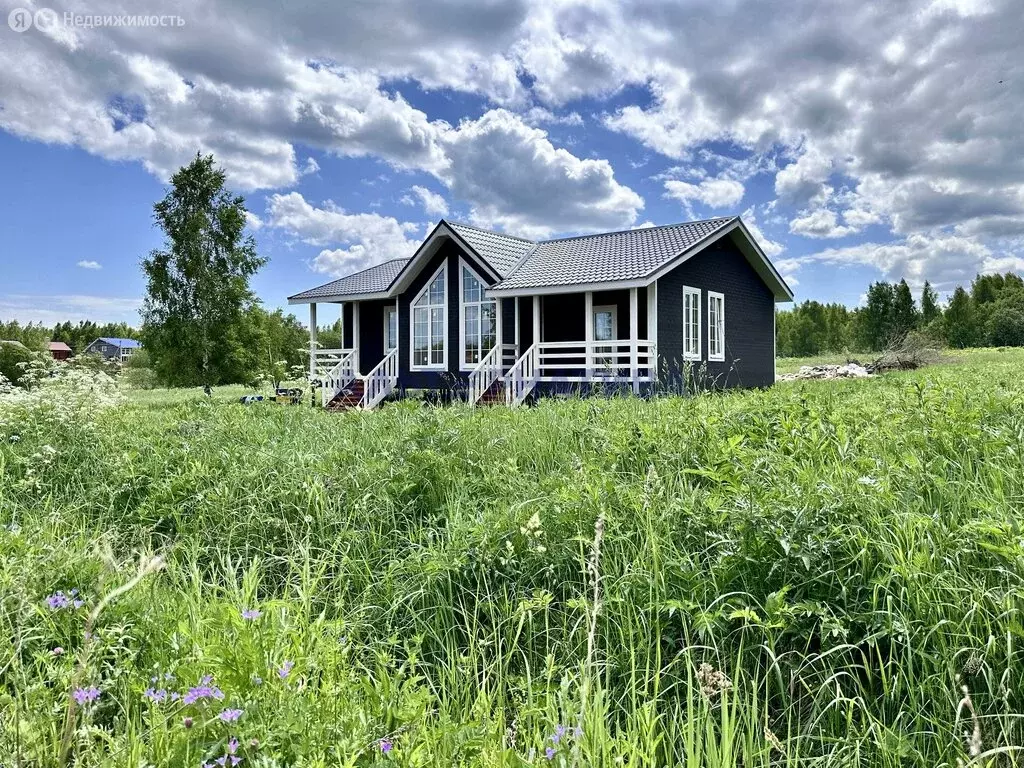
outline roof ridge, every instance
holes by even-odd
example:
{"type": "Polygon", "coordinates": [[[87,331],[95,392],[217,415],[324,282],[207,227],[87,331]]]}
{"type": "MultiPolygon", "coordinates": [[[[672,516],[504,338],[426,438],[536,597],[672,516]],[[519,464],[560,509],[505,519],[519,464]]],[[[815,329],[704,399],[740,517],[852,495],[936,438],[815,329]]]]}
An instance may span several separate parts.
{"type": "Polygon", "coordinates": [[[464,222],[447,219],[443,219],[447,224],[457,226],[464,227],[482,232],[520,241],[533,244],[537,242],[524,237],[488,229],[464,222]]]}
{"type": "Polygon", "coordinates": [[[661,225],[649,227],[639,227],[627,229],[558,238],[540,241],[536,244],[542,245],[573,240],[599,237],[636,232],[641,232],[701,224],[712,222],[720,222],[725,223],[740,218],[739,216],[732,216],[730,217],[715,217],[707,219],[679,222],[671,224],[661,225]]]}

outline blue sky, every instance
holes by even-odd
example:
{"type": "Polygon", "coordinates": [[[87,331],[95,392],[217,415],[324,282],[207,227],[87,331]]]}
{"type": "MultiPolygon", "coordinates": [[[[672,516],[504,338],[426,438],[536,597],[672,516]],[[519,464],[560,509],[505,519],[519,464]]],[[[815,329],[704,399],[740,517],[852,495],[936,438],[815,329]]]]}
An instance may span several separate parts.
{"type": "MultiPolygon", "coordinates": [[[[285,306],[285,296],[381,260],[408,254],[440,216],[537,238],[742,214],[799,296],[856,305],[870,280],[906,278],[916,288],[927,278],[945,292],[981,271],[1022,269],[1024,227],[1024,68],[1006,24],[1018,10],[1011,1],[963,0],[908,2],[900,12],[870,2],[849,13],[818,14],[814,3],[674,3],[485,1],[408,4],[393,0],[402,28],[383,28],[378,14],[359,4],[339,13],[326,4],[286,14],[268,3],[175,4],[183,25],[166,28],[87,27],[64,23],[61,13],[119,13],[104,1],[56,7],[57,20],[20,33],[0,27],[0,318],[48,322],[84,318],[133,321],[145,287],[138,260],[161,241],[150,214],[171,172],[198,152],[213,152],[252,213],[251,231],[268,262],[253,285],[267,307],[285,306]]],[[[1,19],[18,7],[39,10],[29,3],[0,0],[1,19]]]]}

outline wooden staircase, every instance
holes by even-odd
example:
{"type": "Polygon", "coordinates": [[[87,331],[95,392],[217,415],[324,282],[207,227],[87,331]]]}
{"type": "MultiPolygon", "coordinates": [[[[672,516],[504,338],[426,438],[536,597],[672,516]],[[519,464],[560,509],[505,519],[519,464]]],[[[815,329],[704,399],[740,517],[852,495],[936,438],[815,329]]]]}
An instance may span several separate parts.
{"type": "Polygon", "coordinates": [[[328,404],[326,408],[331,411],[345,411],[357,408],[360,404],[363,398],[364,390],[364,381],[360,379],[354,379],[339,392],[328,404]]]}
{"type": "Polygon", "coordinates": [[[479,405],[505,405],[506,401],[505,386],[503,381],[497,380],[483,393],[477,403],[479,405]]]}

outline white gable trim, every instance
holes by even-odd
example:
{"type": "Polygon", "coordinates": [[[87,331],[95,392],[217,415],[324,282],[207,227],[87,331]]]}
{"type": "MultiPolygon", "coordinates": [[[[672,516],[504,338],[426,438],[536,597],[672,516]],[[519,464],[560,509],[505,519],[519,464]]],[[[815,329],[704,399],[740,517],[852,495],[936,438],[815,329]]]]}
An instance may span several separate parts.
{"type": "Polygon", "coordinates": [[[474,260],[484,268],[493,281],[499,281],[501,277],[476,250],[471,247],[461,236],[442,219],[418,248],[416,252],[392,283],[385,296],[394,297],[405,292],[410,284],[442,246],[445,239],[451,239],[472,256],[474,260]]]}

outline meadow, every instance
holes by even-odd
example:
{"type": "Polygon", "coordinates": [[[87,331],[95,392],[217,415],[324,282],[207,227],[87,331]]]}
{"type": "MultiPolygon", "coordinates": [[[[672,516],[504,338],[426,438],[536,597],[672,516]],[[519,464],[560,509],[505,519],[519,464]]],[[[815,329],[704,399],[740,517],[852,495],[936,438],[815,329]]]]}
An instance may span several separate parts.
{"type": "Polygon", "coordinates": [[[548,401],[515,411],[398,403],[373,413],[330,414],[304,406],[240,405],[231,391],[209,400],[196,392],[122,393],[111,380],[47,381],[32,394],[0,395],[0,760],[3,766],[753,766],[1006,766],[1023,764],[1024,535],[1018,517],[1024,501],[1024,353],[987,351],[944,365],[865,380],[785,383],[768,390],[680,397],[548,401]]]}

